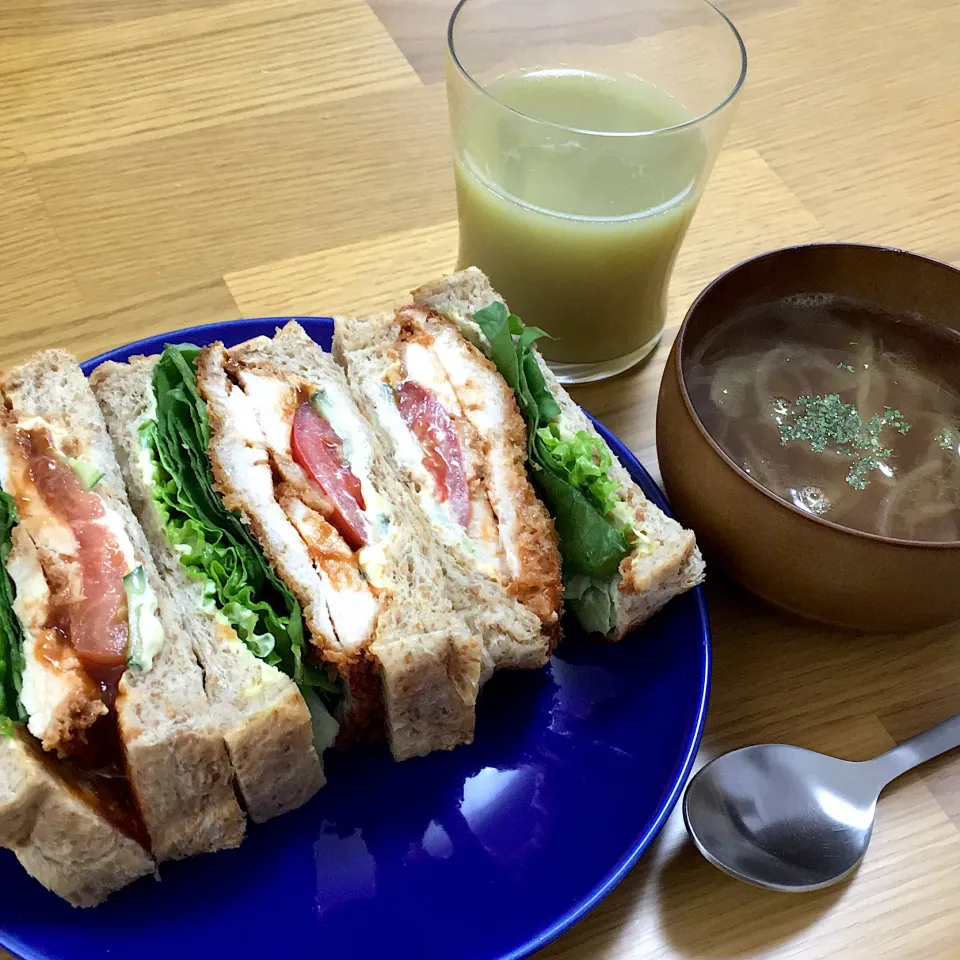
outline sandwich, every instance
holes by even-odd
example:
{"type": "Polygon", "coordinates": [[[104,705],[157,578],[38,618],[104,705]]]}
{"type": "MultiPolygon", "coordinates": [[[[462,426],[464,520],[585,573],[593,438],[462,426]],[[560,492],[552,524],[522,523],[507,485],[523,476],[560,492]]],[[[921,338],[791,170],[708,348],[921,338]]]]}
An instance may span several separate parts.
{"type": "Polygon", "coordinates": [[[9,495],[0,493],[0,845],[12,850],[30,875],[75,906],[93,906],[130,881],[155,872],[155,862],[137,837],[139,831],[117,816],[125,809],[122,804],[101,807],[107,785],[116,781],[105,781],[99,797],[88,788],[80,793],[74,782],[87,786],[80,777],[70,783],[68,770],[58,762],[44,759],[40,745],[23,726],[27,716],[18,696],[23,681],[24,659],[32,652],[24,648],[24,632],[14,611],[14,584],[5,566],[12,547],[12,531],[16,523],[15,504],[9,495]],[[108,809],[115,811],[112,817],[103,814],[108,809]]]}
{"type": "Polygon", "coordinates": [[[331,664],[346,689],[342,715],[346,740],[385,733],[397,760],[472,741],[480,666],[479,645],[461,618],[456,617],[439,557],[440,551],[383,455],[378,438],[356,406],[341,369],[292,321],[272,338],[260,337],[232,348],[216,343],[203,350],[197,368],[197,383],[211,416],[210,460],[225,503],[245,518],[277,572],[303,605],[311,641],[323,662],[331,664]]]}
{"type": "MultiPolygon", "coordinates": [[[[215,645],[214,628],[229,620],[242,643],[231,646],[292,680],[294,693],[335,717],[339,744],[385,735],[397,760],[471,741],[484,659],[483,635],[522,633],[515,623],[500,624],[496,610],[486,609],[469,571],[460,575],[382,450],[377,435],[357,407],[341,369],[292,321],[272,338],[260,337],[229,349],[219,342],[202,349],[169,345],[161,358],[134,358],[130,364],[104,364],[92,377],[135,504],[172,593],[179,598],[194,579],[190,619],[199,625],[206,606],[207,657],[215,645]],[[217,580],[220,561],[204,559],[209,543],[242,543],[246,554],[255,555],[260,585],[244,586],[251,559],[224,580],[249,599],[242,606],[256,611],[260,586],[268,582],[272,593],[264,609],[277,609],[277,597],[285,597],[286,634],[244,622],[217,580]],[[198,523],[203,543],[190,531],[198,523]],[[186,447],[190,464],[181,463],[186,447]]],[[[249,813],[248,790],[228,734],[226,738],[249,813]]],[[[523,611],[522,629],[538,637],[540,621],[523,611]]]]}
{"type": "Polygon", "coordinates": [[[559,642],[563,598],[587,630],[616,641],[704,575],[694,537],[649,502],[547,368],[534,346],[543,333],[514,317],[474,268],[416,290],[413,304],[368,320],[337,319],[333,358],[295,324],[236,346],[167,345],[162,355],[100,365],[87,382],[72,356],[49,350],[0,376],[0,839],[39,882],[77,906],[90,906],[167,860],[239,845],[248,817],[259,822],[302,805],[324,784],[322,752],[333,744],[384,736],[398,761],[472,741],[479,690],[495,669],[541,667],[559,642]]]}
{"type": "Polygon", "coordinates": [[[454,327],[462,337],[492,362],[513,392],[527,428],[527,463],[531,477],[555,522],[563,561],[565,602],[586,630],[616,642],[660,609],[671,599],[704,580],[704,565],[692,531],[686,530],[649,501],[586,417],[555,378],[534,345],[546,334],[514,317],[480,270],[472,268],[418,288],[413,294],[414,303],[454,327]]]}
{"type": "Polygon", "coordinates": [[[301,605],[274,572],[246,524],[225,506],[216,490],[208,457],[210,420],[196,384],[197,347],[169,347],[161,357],[133,357],[129,363],[106,362],[92,372],[91,383],[115,447],[134,511],[139,517],[172,602],[181,631],[189,640],[203,669],[210,708],[219,721],[243,806],[252,820],[259,823],[302,805],[319,790],[325,780],[315,741],[323,748],[335,736],[336,727],[329,715],[340,696],[335,682],[308,663],[301,605]]]}
{"type": "Polygon", "coordinates": [[[384,445],[435,531],[462,568],[484,583],[484,605],[507,612],[521,624],[525,619],[533,629],[508,643],[494,635],[485,645],[484,677],[497,668],[529,668],[543,665],[559,641],[562,606],[561,562],[554,523],[535,493],[526,472],[526,430],[513,394],[489,360],[457,334],[452,325],[421,308],[410,306],[369,319],[342,317],[335,320],[334,355],[343,366],[364,413],[376,427],[384,445]]]}
{"type": "Polygon", "coordinates": [[[76,905],[91,905],[134,878],[154,871],[156,862],[237,846],[245,833],[245,819],[233,792],[233,776],[223,738],[209,708],[201,672],[188,639],[182,636],[141,529],[130,508],[100,410],[79,367],[69,354],[51,349],[0,376],[0,561],[0,713],[4,736],[0,748],[0,839],[41,883],[76,905]]]}

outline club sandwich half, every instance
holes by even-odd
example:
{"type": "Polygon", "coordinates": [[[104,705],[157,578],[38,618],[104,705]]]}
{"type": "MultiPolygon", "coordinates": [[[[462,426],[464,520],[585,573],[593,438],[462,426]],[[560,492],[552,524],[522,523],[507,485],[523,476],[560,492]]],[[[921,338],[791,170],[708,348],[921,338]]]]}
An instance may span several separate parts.
{"type": "Polygon", "coordinates": [[[0,562],[0,724],[0,843],[11,848],[31,875],[74,905],[91,906],[136,877],[155,871],[155,862],[239,845],[246,821],[234,796],[232,771],[221,732],[209,708],[201,672],[188,639],[183,636],[139,525],[132,512],[100,411],[81,370],[70,355],[52,349],[0,375],[0,562]]]}
{"type": "Polygon", "coordinates": [[[91,382],[116,450],[132,504],[140,520],[173,603],[181,630],[190,639],[205,673],[208,699],[220,722],[241,799],[252,820],[260,822],[302,805],[324,784],[322,767],[314,741],[314,715],[321,748],[335,736],[335,725],[326,715],[338,698],[336,682],[309,663],[301,606],[271,567],[247,524],[225,506],[215,484],[208,456],[211,431],[210,418],[196,383],[197,348],[170,346],[161,357],[133,357],[129,363],[104,363],[91,374],[91,382]]]}
{"type": "Polygon", "coordinates": [[[344,367],[356,396],[436,533],[458,562],[482,587],[481,605],[516,623],[513,634],[486,632],[484,677],[497,668],[541,667],[559,641],[562,600],[561,563],[554,523],[533,490],[526,471],[526,430],[512,393],[489,360],[459,335],[451,324],[427,310],[411,306],[368,319],[336,318],[334,354],[344,367]]]}
{"type": "Polygon", "coordinates": [[[588,632],[601,634],[616,642],[678,595],[704,580],[704,565],[693,534],[665,514],[645,496],[587,418],[552,374],[534,345],[544,332],[525,325],[510,311],[480,270],[472,268],[418,288],[412,296],[416,305],[454,326],[461,336],[490,359],[513,392],[527,427],[527,461],[531,477],[556,524],[564,568],[565,602],[588,632]]]}

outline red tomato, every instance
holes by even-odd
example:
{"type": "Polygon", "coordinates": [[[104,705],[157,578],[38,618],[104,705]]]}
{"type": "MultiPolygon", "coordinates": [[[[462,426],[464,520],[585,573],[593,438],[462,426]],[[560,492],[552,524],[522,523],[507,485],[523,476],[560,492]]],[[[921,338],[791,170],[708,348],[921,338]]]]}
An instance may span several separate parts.
{"type": "Polygon", "coordinates": [[[470,499],[460,440],[456,427],[442,404],[429,392],[416,382],[407,380],[397,388],[398,405],[403,418],[419,441],[424,451],[423,464],[434,481],[434,498],[440,503],[450,502],[451,511],[460,525],[467,528],[470,517],[470,499]]]}
{"type": "Polygon", "coordinates": [[[91,675],[98,674],[104,669],[125,667],[129,635],[126,591],[123,582],[126,564],[115,537],[97,521],[104,516],[104,508],[98,496],[84,490],[73,469],[54,456],[35,449],[29,461],[29,474],[46,505],[65,520],[76,537],[83,589],[83,599],[71,603],[62,611],[70,642],[84,666],[91,669],[91,675]]]}
{"type": "Polygon", "coordinates": [[[293,458],[313,479],[334,504],[334,513],[329,519],[352,550],[357,550],[369,543],[369,531],[361,485],[343,456],[342,441],[325,417],[320,414],[310,402],[303,402],[296,411],[293,421],[291,446],[293,458]]]}

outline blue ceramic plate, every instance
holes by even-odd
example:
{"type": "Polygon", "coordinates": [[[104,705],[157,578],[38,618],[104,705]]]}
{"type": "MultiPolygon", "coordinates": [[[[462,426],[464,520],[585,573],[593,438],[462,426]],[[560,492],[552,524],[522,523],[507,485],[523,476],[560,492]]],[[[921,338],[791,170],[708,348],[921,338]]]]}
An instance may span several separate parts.
{"type": "MultiPolygon", "coordinates": [[[[534,672],[497,675],[482,692],[474,745],[396,765],[383,747],[360,748],[327,758],[328,785],[304,808],[251,830],[240,849],[163,865],[161,884],[142,879],[94,910],[73,910],[28,877],[8,851],[0,851],[0,944],[27,959],[92,960],[108,955],[146,960],[221,956],[353,960],[387,957],[445,960],[503,960],[527,956],[578,920],[617,884],[647,848],[676,802],[695,755],[705,716],[709,685],[709,627],[700,589],[677,599],[632,637],[616,646],[586,641],[567,623],[567,637],[548,668],[534,672]]],[[[102,360],[160,351],[165,342],[236,342],[273,331],[277,320],[262,319],[192,328],[123,347],[83,364],[87,373],[102,360]]],[[[662,493],[624,445],[598,425],[605,439],[649,497],[664,508],[662,493]]],[[[300,319],[310,334],[329,349],[333,324],[328,319],[300,319]]]]}

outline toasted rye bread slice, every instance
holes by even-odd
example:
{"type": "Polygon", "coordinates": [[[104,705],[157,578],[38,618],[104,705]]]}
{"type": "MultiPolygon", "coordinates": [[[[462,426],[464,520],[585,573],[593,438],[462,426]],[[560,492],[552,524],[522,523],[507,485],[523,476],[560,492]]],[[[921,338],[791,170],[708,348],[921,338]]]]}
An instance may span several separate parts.
{"type": "Polygon", "coordinates": [[[303,605],[312,640],[326,660],[335,664],[350,689],[343,722],[346,728],[371,721],[371,711],[382,710],[392,751],[397,760],[472,741],[482,648],[456,611],[440,558],[443,551],[384,456],[377,437],[353,403],[343,371],[292,321],[272,338],[261,337],[227,350],[219,343],[205,349],[198,368],[198,387],[207,404],[211,423],[210,460],[225,503],[245,518],[276,570],[303,605]],[[282,418],[272,431],[257,411],[252,424],[239,421],[240,412],[249,401],[240,384],[245,373],[260,373],[285,387],[330,391],[343,401],[356,430],[350,441],[369,451],[370,473],[365,479],[390,511],[390,535],[376,542],[382,551],[376,612],[368,635],[347,643],[328,615],[337,599],[314,564],[306,524],[293,525],[293,515],[322,522],[323,516],[306,503],[306,491],[286,496],[282,506],[270,475],[270,463],[290,470],[286,448],[289,443],[289,423],[282,418]],[[377,683],[369,684],[371,661],[376,667],[377,683]],[[323,604],[328,608],[325,616],[317,615],[323,604]]]}
{"type": "Polygon", "coordinates": [[[428,311],[411,307],[365,320],[341,316],[335,320],[334,357],[345,367],[353,392],[367,417],[378,426],[378,433],[410,487],[418,492],[427,517],[433,493],[422,487],[401,455],[401,433],[406,430],[391,396],[385,399],[384,386],[401,368],[404,343],[414,342],[435,352],[443,392],[453,395],[449,402],[457,407],[458,423],[467,456],[480,460],[475,473],[495,522],[504,564],[503,580],[484,563],[479,562],[476,549],[448,523],[436,518],[435,529],[456,559],[459,577],[477,582],[488,623],[494,623],[491,613],[497,610],[500,628],[484,633],[485,648],[493,668],[542,666],[559,641],[562,598],[561,565],[554,523],[532,489],[525,467],[526,431],[511,391],[481,352],[463,340],[451,323],[428,311]],[[524,615],[524,607],[539,623],[524,615]]]}
{"type": "MultiPolygon", "coordinates": [[[[617,617],[615,626],[604,638],[616,642],[664,606],[672,598],[703,581],[704,565],[692,531],[686,530],[647,499],[615,457],[609,474],[621,484],[621,492],[634,515],[637,528],[649,536],[657,546],[649,555],[636,550],[621,563],[617,595],[617,617]]],[[[456,325],[465,339],[482,347],[486,341],[473,318],[474,312],[502,299],[493,289],[487,277],[478,268],[470,268],[421,287],[413,292],[413,302],[438,312],[456,325]]],[[[553,395],[561,408],[561,422],[572,432],[583,430],[602,440],[590,421],[564,390],[538,353],[538,361],[553,395]]]]}
{"type": "Polygon", "coordinates": [[[0,741],[0,844],[12,850],[28,873],[48,889],[76,907],[91,907],[99,904],[112,893],[142,876],[156,873],[155,862],[140,845],[95,811],[51,771],[51,767],[37,756],[35,747],[28,746],[25,739],[28,735],[19,732],[0,741]]]}
{"type": "Polygon", "coordinates": [[[225,741],[243,803],[251,819],[258,823],[300,806],[316,793],[324,782],[321,764],[314,747],[309,711],[295,683],[279,670],[262,662],[245,646],[229,624],[219,622],[202,600],[202,585],[188,575],[168,539],[154,498],[150,474],[142,469],[140,429],[154,414],[152,375],[157,358],[135,357],[127,364],[105,363],[92,372],[91,383],[113,442],[135,514],[139,517],[158,568],[172,598],[180,630],[190,642],[202,668],[212,724],[218,726],[225,741]]]}
{"type": "MultiPolygon", "coordinates": [[[[121,678],[114,708],[128,777],[157,860],[174,859],[240,845],[245,831],[245,819],[233,793],[233,777],[222,736],[212,724],[200,670],[187,638],[181,635],[168,593],[155,568],[144,534],[130,508],[121,475],[100,409],[74,357],[62,351],[45,351],[0,376],[0,389],[6,404],[5,455],[0,485],[15,493],[14,455],[16,425],[37,417],[47,424],[61,454],[81,459],[104,474],[94,489],[106,509],[117,518],[157,598],[165,639],[150,671],[127,670],[121,678]]],[[[43,517],[36,523],[22,517],[19,526],[36,542],[43,539],[43,517]]]]}

